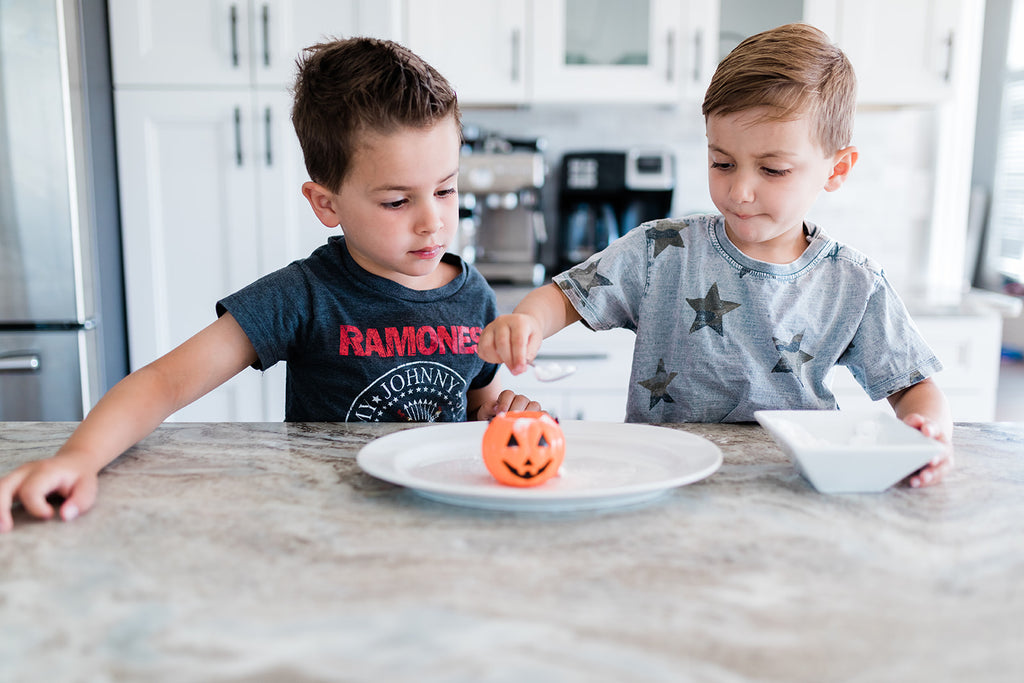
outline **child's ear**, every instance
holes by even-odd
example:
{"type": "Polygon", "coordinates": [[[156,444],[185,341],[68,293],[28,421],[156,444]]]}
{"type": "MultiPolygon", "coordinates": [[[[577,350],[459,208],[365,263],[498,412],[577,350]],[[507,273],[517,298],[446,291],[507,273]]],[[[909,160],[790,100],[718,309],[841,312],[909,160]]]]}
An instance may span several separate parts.
{"type": "Polygon", "coordinates": [[[825,191],[831,192],[837,190],[843,184],[858,158],[858,152],[856,147],[849,146],[840,150],[834,155],[832,172],[824,186],[825,191]]]}
{"type": "Polygon", "coordinates": [[[302,192],[308,201],[318,219],[328,228],[337,228],[340,224],[340,218],[336,212],[334,204],[336,195],[320,184],[309,181],[302,184],[302,192]]]}

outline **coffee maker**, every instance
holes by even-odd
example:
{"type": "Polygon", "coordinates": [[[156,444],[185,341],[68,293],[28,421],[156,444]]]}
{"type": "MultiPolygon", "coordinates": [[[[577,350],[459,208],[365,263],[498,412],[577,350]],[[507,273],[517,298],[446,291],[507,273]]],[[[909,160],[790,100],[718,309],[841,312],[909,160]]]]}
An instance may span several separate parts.
{"type": "Polygon", "coordinates": [[[541,152],[506,147],[481,151],[467,150],[461,155],[459,180],[460,200],[460,230],[464,244],[463,251],[488,281],[538,286],[545,279],[545,270],[538,258],[538,246],[546,241],[547,235],[541,202],[541,190],[545,182],[546,166],[541,152]]]}
{"type": "Polygon", "coordinates": [[[667,150],[635,148],[623,151],[570,152],[563,156],[558,204],[559,235],[558,270],[564,270],[582,262],[634,227],[646,221],[667,217],[670,213],[675,180],[674,156],[667,150]]]}

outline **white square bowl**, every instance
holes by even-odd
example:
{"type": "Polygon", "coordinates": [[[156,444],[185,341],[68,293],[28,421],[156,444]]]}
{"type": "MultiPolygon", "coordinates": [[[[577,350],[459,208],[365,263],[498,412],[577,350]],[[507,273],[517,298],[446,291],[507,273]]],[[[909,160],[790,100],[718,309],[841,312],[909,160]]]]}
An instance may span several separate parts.
{"type": "Polygon", "coordinates": [[[889,414],[877,411],[799,410],[763,410],[754,412],[755,418],[771,435],[776,442],[792,459],[800,472],[818,491],[828,493],[878,492],[886,490],[926,464],[942,450],[942,444],[928,437],[889,414]]]}

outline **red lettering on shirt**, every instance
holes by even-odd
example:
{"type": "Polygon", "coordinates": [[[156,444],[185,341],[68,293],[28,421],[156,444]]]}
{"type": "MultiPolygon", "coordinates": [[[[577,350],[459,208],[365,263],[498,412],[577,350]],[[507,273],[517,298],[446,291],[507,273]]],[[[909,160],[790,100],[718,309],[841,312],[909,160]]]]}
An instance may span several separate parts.
{"type": "Polygon", "coordinates": [[[363,350],[361,346],[363,339],[363,334],[359,329],[354,326],[348,325],[342,325],[340,329],[340,342],[339,355],[345,356],[349,355],[349,348],[352,347],[355,356],[362,356],[367,355],[363,350]]]}
{"type": "Polygon", "coordinates": [[[401,334],[399,334],[399,328],[391,327],[385,328],[385,354],[388,358],[395,354],[399,356],[416,356],[416,328],[409,326],[401,328],[401,334]]]}
{"type": "Polygon", "coordinates": [[[352,325],[341,325],[340,330],[339,355],[390,357],[396,356],[426,356],[447,354],[468,355],[475,354],[482,331],[482,327],[461,325],[439,326],[366,328],[362,329],[352,325]]]}

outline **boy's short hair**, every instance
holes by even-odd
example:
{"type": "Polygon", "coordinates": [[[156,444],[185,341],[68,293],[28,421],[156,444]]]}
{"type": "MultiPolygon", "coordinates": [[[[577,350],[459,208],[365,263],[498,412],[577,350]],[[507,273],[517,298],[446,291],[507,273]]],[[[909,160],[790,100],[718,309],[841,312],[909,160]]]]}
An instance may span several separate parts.
{"type": "Polygon", "coordinates": [[[293,91],[292,121],[303,152],[306,167],[311,179],[333,192],[339,191],[358,145],[360,136],[368,131],[387,134],[404,127],[424,128],[450,116],[459,126],[460,114],[455,90],[441,74],[410,50],[392,41],[360,37],[330,41],[306,48],[297,60],[298,73],[293,91]]]}
{"type": "Polygon", "coordinates": [[[717,68],[706,93],[702,108],[704,116],[731,114],[762,106],[775,110],[770,120],[787,120],[807,115],[812,118],[817,143],[827,156],[849,145],[852,138],[856,98],[856,79],[853,68],[846,56],[822,31],[809,25],[796,23],[784,25],[747,38],[726,56],[717,68]]]}

